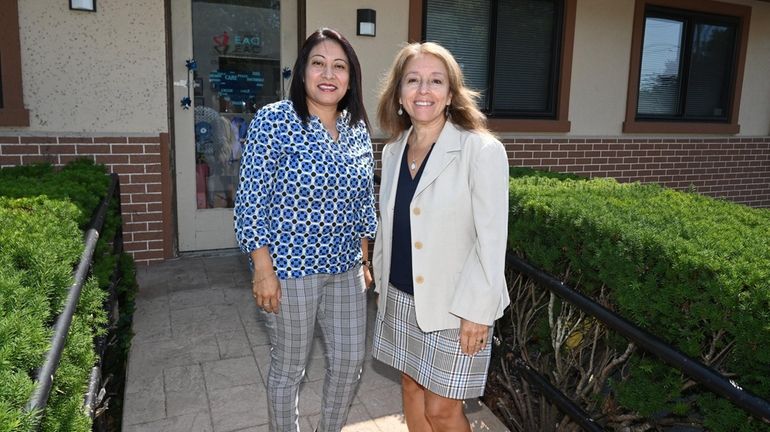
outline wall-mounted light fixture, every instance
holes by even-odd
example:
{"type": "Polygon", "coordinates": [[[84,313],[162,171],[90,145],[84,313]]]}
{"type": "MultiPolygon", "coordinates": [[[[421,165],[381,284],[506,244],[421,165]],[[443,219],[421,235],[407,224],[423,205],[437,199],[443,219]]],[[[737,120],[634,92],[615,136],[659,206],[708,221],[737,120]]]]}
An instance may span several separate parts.
{"type": "Polygon", "coordinates": [[[359,36],[369,36],[374,37],[376,34],[376,11],[372,9],[357,9],[357,29],[356,34],[359,36]]]}
{"type": "Polygon", "coordinates": [[[72,10],[84,11],[95,12],[96,10],[96,0],[69,0],[69,8],[72,10]]]}

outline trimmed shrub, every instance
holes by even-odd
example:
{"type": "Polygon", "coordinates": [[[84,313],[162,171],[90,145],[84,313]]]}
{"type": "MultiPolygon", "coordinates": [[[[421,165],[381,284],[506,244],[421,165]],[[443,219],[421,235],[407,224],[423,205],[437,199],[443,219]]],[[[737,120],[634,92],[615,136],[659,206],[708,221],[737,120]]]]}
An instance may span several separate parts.
{"type": "Polygon", "coordinates": [[[65,200],[74,204],[79,211],[76,219],[82,230],[86,228],[92,215],[106,193],[109,183],[105,168],[87,159],[73,161],[57,171],[51,165],[43,164],[0,169],[0,196],[15,198],[25,197],[44,196],[54,200],[65,200]]]}
{"type": "Polygon", "coordinates": [[[524,167],[517,167],[513,166],[509,168],[509,177],[515,178],[526,177],[537,177],[552,178],[562,180],[570,179],[573,180],[587,180],[587,178],[581,177],[575,174],[536,170],[532,168],[524,167]]]}
{"type": "MultiPolygon", "coordinates": [[[[76,161],[57,171],[47,164],[0,169],[0,312],[0,431],[28,430],[37,419],[23,410],[34,388],[33,380],[49,348],[54,320],[62,312],[68,289],[73,283],[72,274],[84,248],[83,233],[100,201],[106,194],[109,181],[104,168],[87,161],[76,161]]],[[[92,423],[83,410],[83,398],[87,388],[90,371],[97,359],[94,350],[94,338],[106,332],[106,314],[102,308],[111,274],[116,262],[110,242],[121,223],[114,201],[96,247],[92,274],[84,284],[46,408],[40,419],[41,431],[89,431],[92,423]]]]}
{"type": "MultiPolygon", "coordinates": [[[[735,380],[742,386],[765,398],[770,398],[770,275],[770,212],[689,193],[677,192],[654,185],[622,184],[610,179],[580,181],[523,175],[510,181],[509,247],[545,271],[562,277],[588,295],[598,299],[634,323],[735,380]]],[[[660,419],[685,418],[715,431],[769,431],[770,427],[692,382],[648,353],[635,352],[623,371],[610,376],[610,393],[595,395],[596,405],[603,415],[616,408],[637,414],[652,428],[660,419]]],[[[548,319],[543,312],[529,339],[533,350],[542,353],[554,349],[550,342],[548,319]]],[[[556,346],[566,354],[585,341],[582,336],[589,332],[574,326],[565,336],[575,336],[574,342],[556,346]]],[[[605,343],[622,353],[625,342],[608,336],[605,343]]],[[[567,307],[558,302],[552,307],[557,313],[567,307]]]]}

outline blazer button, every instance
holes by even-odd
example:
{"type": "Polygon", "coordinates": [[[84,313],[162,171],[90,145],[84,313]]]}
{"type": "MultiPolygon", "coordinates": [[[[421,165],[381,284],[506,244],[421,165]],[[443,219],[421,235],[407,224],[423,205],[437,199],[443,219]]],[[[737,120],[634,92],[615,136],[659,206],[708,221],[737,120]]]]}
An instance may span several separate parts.
{"type": "Polygon", "coordinates": [[[414,243],[414,247],[419,250],[422,249],[423,245],[421,242],[418,241],[414,243]]]}
{"type": "Polygon", "coordinates": [[[419,216],[421,213],[421,209],[419,207],[415,207],[413,210],[413,214],[419,216]]]}
{"type": "Polygon", "coordinates": [[[422,284],[424,281],[424,280],[423,276],[418,276],[415,278],[415,282],[418,284],[422,284]]]}

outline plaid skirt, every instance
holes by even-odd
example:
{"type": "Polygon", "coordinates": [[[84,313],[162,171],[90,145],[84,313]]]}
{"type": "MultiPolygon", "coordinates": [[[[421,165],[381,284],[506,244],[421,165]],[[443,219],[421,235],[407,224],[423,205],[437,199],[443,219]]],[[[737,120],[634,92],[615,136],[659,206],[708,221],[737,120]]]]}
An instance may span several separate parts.
{"type": "MultiPolygon", "coordinates": [[[[385,307],[384,316],[375,321],[375,333],[372,353],[374,358],[401,371],[432,392],[441,396],[453,399],[465,399],[479,397],[484,393],[491,354],[491,346],[489,342],[482,351],[473,356],[466,355],[461,350],[459,340],[459,329],[448,329],[425,333],[419,328],[416,321],[414,300],[411,295],[405,293],[392,286],[388,286],[386,299],[380,299],[380,307],[385,307]]],[[[492,327],[486,340],[492,340],[492,327]]]]}

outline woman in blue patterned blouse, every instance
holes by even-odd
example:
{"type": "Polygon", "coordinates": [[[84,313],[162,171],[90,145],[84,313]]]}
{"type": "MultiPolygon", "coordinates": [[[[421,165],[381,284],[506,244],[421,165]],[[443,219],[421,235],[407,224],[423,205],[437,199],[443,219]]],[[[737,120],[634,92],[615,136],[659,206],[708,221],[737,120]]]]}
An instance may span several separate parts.
{"type": "Polygon", "coordinates": [[[305,41],[294,67],[289,99],[268,105],[259,110],[251,124],[241,163],[240,180],[234,208],[236,238],[242,251],[249,254],[253,270],[252,291],[257,307],[264,312],[271,343],[271,358],[268,379],[268,401],[272,431],[298,431],[298,392],[313,339],[314,328],[317,322],[324,334],[327,361],[319,431],[340,431],[345,422],[365,356],[366,290],[372,279],[367,260],[369,239],[375,236],[377,225],[373,194],[373,154],[362,94],[360,64],[349,41],[336,30],[319,29],[305,41]]]}

